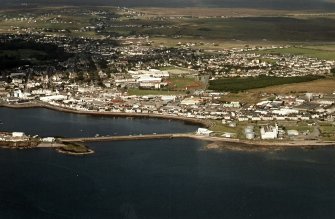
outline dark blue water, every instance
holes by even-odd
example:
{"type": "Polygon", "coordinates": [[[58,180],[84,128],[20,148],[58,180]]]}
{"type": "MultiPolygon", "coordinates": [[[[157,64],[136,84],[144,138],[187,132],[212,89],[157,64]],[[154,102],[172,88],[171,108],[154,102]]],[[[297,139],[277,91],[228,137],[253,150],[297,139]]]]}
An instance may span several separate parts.
{"type": "MultiPolygon", "coordinates": [[[[335,218],[335,150],[331,148],[314,150],[292,149],[280,151],[246,152],[228,151],[211,151],[203,150],[205,143],[188,139],[132,141],[90,144],[97,153],[87,156],[77,157],[60,154],[50,149],[16,150],[0,149],[0,218],[170,218],[300,218],[335,218]]],[[[145,127],[146,120],[140,120],[145,127]]],[[[135,120],[124,121],[130,124],[135,120]]]]}
{"type": "Polygon", "coordinates": [[[95,136],[96,134],[103,135],[121,135],[163,133],[171,133],[192,132],[197,130],[197,127],[193,125],[187,124],[181,121],[175,121],[159,119],[122,118],[82,115],[59,112],[41,108],[35,109],[18,109],[0,108],[0,120],[4,123],[0,126],[0,130],[5,131],[22,131],[29,135],[52,136],[74,137],[95,136]]]}

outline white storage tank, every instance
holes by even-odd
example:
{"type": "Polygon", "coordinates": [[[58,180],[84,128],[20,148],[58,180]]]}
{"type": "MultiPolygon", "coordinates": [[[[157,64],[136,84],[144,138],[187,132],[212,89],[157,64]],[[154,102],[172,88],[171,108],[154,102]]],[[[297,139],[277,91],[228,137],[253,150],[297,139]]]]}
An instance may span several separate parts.
{"type": "Polygon", "coordinates": [[[245,133],[253,132],[254,128],[253,126],[247,126],[244,130],[245,133]]]}
{"type": "Polygon", "coordinates": [[[251,140],[255,138],[255,133],[253,132],[247,132],[246,135],[246,139],[251,140]]]}

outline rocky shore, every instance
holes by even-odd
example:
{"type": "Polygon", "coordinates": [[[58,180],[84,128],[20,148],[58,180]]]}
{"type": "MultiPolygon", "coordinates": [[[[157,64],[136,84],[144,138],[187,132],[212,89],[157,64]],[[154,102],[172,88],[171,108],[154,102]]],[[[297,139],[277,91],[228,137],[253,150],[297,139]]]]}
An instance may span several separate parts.
{"type": "Polygon", "coordinates": [[[18,148],[22,149],[35,148],[37,147],[39,143],[38,141],[28,140],[26,141],[0,141],[0,147],[7,148],[18,148]]]}

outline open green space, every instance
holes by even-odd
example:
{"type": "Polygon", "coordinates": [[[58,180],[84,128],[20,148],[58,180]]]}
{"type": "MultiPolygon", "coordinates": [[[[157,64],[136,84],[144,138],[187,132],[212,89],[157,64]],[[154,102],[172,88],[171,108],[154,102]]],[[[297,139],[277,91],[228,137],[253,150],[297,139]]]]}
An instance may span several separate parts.
{"type": "Polygon", "coordinates": [[[314,127],[309,125],[309,123],[302,121],[280,121],[279,120],[278,125],[284,127],[284,130],[296,130],[300,133],[307,132],[313,132],[314,128],[314,127]]]}
{"type": "Polygon", "coordinates": [[[321,136],[323,140],[335,141],[335,125],[330,123],[322,122],[324,123],[320,123],[320,128],[321,136]]]}
{"type": "Polygon", "coordinates": [[[170,78],[168,81],[170,90],[192,90],[204,88],[204,85],[199,81],[198,81],[194,78],[189,78],[178,77],[174,78],[170,78]]]}
{"type": "Polygon", "coordinates": [[[257,137],[258,135],[259,137],[260,129],[260,124],[257,122],[251,122],[247,121],[243,122],[236,122],[235,125],[237,126],[233,127],[232,127],[228,124],[222,124],[222,122],[220,121],[213,121],[213,122],[210,128],[211,131],[214,131],[214,135],[217,136],[221,136],[225,133],[233,133],[235,134],[233,138],[244,139],[242,140],[246,139],[245,132],[245,128],[250,125],[254,127],[254,131],[257,137]]]}
{"type": "Polygon", "coordinates": [[[210,81],[210,85],[208,89],[213,90],[229,92],[238,92],[252,89],[269,87],[270,86],[288,84],[306,82],[315,80],[323,78],[324,77],[318,76],[313,76],[291,77],[275,77],[265,76],[262,76],[258,77],[236,78],[221,79],[210,81]]]}

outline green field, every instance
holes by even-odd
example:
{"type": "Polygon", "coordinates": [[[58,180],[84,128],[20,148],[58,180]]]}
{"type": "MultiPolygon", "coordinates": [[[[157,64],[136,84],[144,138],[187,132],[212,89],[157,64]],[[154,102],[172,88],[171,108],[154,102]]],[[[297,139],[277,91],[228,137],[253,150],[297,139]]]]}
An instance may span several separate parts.
{"type": "Polygon", "coordinates": [[[174,78],[170,78],[168,81],[170,90],[194,90],[204,88],[204,85],[200,82],[193,78],[187,78],[178,77],[174,78]]]}
{"type": "Polygon", "coordinates": [[[308,57],[316,58],[324,60],[335,60],[335,50],[317,49],[312,48],[296,47],[291,47],[287,48],[277,49],[261,50],[256,52],[256,53],[261,54],[288,55],[300,55],[308,57]]]}
{"type": "Polygon", "coordinates": [[[270,86],[288,84],[306,82],[315,80],[323,78],[324,77],[318,76],[314,76],[292,77],[277,77],[262,76],[258,77],[238,78],[221,79],[215,80],[210,82],[209,90],[213,90],[229,92],[238,92],[252,89],[269,87],[270,86]]]}
{"type": "Polygon", "coordinates": [[[323,140],[335,141],[335,125],[334,125],[327,123],[321,123],[320,126],[321,135],[323,140]]]}

